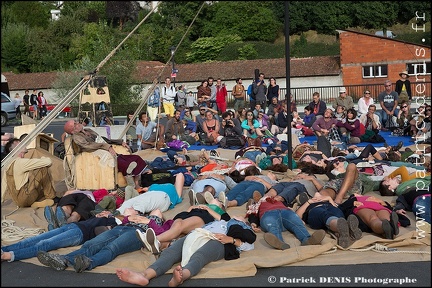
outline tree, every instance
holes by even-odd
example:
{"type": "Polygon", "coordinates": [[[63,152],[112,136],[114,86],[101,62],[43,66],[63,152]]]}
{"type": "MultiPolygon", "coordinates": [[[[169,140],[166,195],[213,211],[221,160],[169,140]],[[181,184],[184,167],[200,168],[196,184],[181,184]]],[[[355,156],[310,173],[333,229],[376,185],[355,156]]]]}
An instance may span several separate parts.
{"type": "Polygon", "coordinates": [[[26,45],[29,34],[29,29],[27,25],[20,23],[18,24],[10,24],[5,27],[1,29],[1,59],[2,67],[8,67],[8,69],[15,70],[19,73],[23,73],[30,72],[30,66],[28,60],[28,55],[30,50],[28,45],[26,45]]]}
{"type": "Polygon", "coordinates": [[[138,13],[140,9],[139,4],[135,1],[106,1],[106,16],[114,26],[118,25],[120,30],[122,30],[124,23],[129,20],[134,21],[138,18],[138,13]]]}

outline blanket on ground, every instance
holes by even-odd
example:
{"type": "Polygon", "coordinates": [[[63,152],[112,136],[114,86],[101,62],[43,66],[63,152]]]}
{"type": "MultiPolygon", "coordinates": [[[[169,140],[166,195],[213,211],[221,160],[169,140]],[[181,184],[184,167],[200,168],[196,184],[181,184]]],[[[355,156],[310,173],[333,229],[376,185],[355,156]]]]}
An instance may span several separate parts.
{"type": "MultiPolygon", "coordinates": [[[[284,231],[284,239],[292,248],[283,251],[273,249],[264,241],[263,234],[258,232],[254,250],[241,253],[239,259],[227,261],[221,260],[208,264],[195,278],[216,278],[253,276],[257,273],[257,269],[284,266],[310,266],[373,263],[405,262],[420,261],[430,261],[430,231],[426,232],[418,221],[414,217],[410,212],[411,227],[400,227],[400,233],[395,240],[387,240],[374,234],[364,233],[361,239],[345,250],[336,245],[337,241],[328,234],[323,241],[322,245],[306,246],[301,246],[299,241],[290,232],[284,231]],[[386,252],[380,251],[380,245],[391,248],[396,248],[396,251],[386,252]]],[[[19,210],[7,194],[1,210],[3,218],[15,221],[14,225],[18,227],[35,228],[41,228],[46,229],[47,224],[43,215],[43,209],[21,208],[19,210]]],[[[155,261],[155,257],[147,250],[143,250],[121,255],[106,265],[96,268],[91,272],[104,273],[115,273],[115,268],[126,267],[135,271],[142,271],[155,261]]],[[[183,192],[183,201],[174,208],[164,213],[165,219],[170,219],[179,212],[185,210],[190,206],[186,186],[183,192]]],[[[238,207],[230,207],[227,212],[232,216],[245,214],[245,205],[238,207]]],[[[142,157],[149,160],[153,157],[160,156],[162,152],[152,150],[147,152],[140,151],[142,157]]],[[[235,151],[218,149],[222,157],[232,159],[235,151]]],[[[54,251],[65,255],[79,247],[69,247],[54,251]]],[[[41,266],[36,257],[23,261],[41,266]]],[[[396,197],[384,197],[389,203],[394,204],[396,197]]],[[[293,176],[289,173],[280,175],[283,178],[293,176]]],[[[315,230],[308,228],[311,233],[315,230]]],[[[2,240],[2,245],[7,244],[2,240]]]]}

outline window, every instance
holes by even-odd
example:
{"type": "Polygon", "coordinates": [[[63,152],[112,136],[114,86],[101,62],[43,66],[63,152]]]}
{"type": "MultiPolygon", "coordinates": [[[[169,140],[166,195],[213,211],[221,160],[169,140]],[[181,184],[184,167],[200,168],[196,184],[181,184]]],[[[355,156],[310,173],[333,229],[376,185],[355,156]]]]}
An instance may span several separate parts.
{"type": "Polygon", "coordinates": [[[385,77],[387,77],[388,73],[388,69],[387,65],[378,65],[374,66],[364,66],[362,67],[363,73],[363,78],[385,77]]]}
{"type": "Polygon", "coordinates": [[[410,76],[411,75],[422,75],[431,74],[431,62],[427,62],[423,61],[425,62],[411,63],[407,64],[407,70],[410,76]]]}

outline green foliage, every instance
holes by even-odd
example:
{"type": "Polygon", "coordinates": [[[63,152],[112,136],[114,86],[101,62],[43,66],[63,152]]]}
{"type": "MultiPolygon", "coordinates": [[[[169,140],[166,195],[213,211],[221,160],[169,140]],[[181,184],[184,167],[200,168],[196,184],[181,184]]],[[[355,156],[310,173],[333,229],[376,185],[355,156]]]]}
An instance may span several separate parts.
{"type": "Polygon", "coordinates": [[[26,43],[29,32],[29,30],[27,26],[23,24],[9,24],[9,25],[1,29],[1,56],[2,68],[5,67],[16,70],[19,72],[23,72],[30,71],[30,69],[27,56],[29,52],[29,47],[26,43]]]}
{"type": "Polygon", "coordinates": [[[278,22],[272,10],[267,8],[268,4],[260,2],[253,2],[253,3],[246,1],[237,1],[233,2],[217,2],[209,8],[215,10],[214,17],[210,20],[206,21],[203,27],[202,36],[213,36],[232,35],[236,34],[241,36],[242,40],[247,41],[260,41],[273,42],[276,38],[281,27],[281,23],[278,22]]]}
{"type": "Polygon", "coordinates": [[[186,53],[187,60],[193,63],[202,62],[206,62],[215,60],[223,48],[229,43],[233,43],[237,42],[241,40],[240,36],[236,35],[226,35],[228,36],[206,37],[200,38],[191,45],[192,52],[186,53]]]}
{"type": "Polygon", "coordinates": [[[8,8],[13,16],[10,20],[14,23],[22,23],[32,28],[37,27],[46,28],[49,26],[51,17],[50,10],[56,7],[46,2],[38,1],[14,1],[8,8]]]}
{"type": "Polygon", "coordinates": [[[293,57],[300,58],[305,56],[307,49],[306,50],[308,42],[304,33],[302,33],[299,39],[293,42],[290,53],[292,58],[293,57]]]}
{"type": "Polygon", "coordinates": [[[258,57],[258,53],[255,48],[254,45],[250,44],[247,44],[242,47],[239,48],[238,51],[239,56],[238,59],[241,60],[255,59],[258,57]]]}

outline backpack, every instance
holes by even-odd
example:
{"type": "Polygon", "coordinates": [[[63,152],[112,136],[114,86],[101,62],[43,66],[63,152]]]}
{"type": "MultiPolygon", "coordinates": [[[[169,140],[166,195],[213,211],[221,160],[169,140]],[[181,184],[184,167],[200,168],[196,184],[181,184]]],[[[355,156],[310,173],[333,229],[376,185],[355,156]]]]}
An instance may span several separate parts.
{"type": "Polygon", "coordinates": [[[251,84],[248,86],[247,93],[250,97],[251,99],[255,100],[256,98],[256,96],[253,92],[253,84],[251,84]]]}

